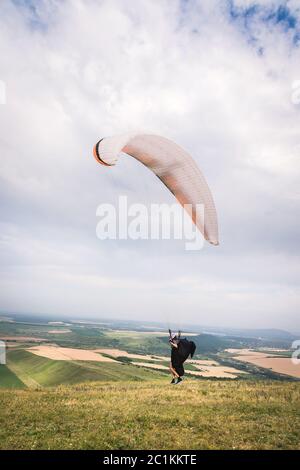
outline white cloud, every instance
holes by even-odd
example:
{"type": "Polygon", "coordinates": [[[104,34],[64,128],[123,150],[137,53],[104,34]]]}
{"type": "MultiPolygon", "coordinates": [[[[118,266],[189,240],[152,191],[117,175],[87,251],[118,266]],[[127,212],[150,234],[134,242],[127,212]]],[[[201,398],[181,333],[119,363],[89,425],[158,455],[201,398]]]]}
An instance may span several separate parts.
{"type": "MultiPolygon", "coordinates": [[[[184,311],[189,320],[201,323],[299,328],[297,287],[299,278],[299,108],[291,99],[293,82],[300,79],[299,64],[300,49],[291,44],[292,31],[285,32],[279,25],[263,24],[259,15],[253,19],[252,28],[265,52],[259,56],[256,44],[249,43],[242,21],[232,21],[223,1],[204,1],[142,0],[138,2],[116,0],[63,2],[50,1],[36,2],[36,14],[29,9],[5,1],[0,7],[1,80],[6,83],[7,103],[0,108],[1,130],[1,188],[2,212],[1,251],[2,267],[0,285],[3,309],[70,313],[77,312],[116,316],[153,317],[164,319],[168,312],[178,318],[184,311]],[[173,202],[172,197],[147,170],[125,155],[114,169],[100,169],[92,158],[92,146],[101,136],[140,129],[168,136],[189,150],[203,170],[213,190],[220,219],[221,246],[216,249],[209,247],[191,257],[178,243],[100,243],[95,236],[95,210],[99,203],[115,201],[120,193],[128,195],[133,202],[173,202]]],[[[289,7],[300,22],[296,2],[289,2],[289,7]]],[[[259,2],[266,8],[276,8],[281,2],[259,2]]],[[[235,2],[236,6],[246,7],[246,2],[235,2]]]]}

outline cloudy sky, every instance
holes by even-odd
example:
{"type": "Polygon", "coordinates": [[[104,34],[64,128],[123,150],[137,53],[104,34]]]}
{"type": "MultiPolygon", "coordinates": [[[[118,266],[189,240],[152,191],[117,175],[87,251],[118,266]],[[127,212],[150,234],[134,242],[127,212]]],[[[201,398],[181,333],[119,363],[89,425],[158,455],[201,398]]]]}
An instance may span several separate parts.
{"type": "Polygon", "coordinates": [[[300,331],[299,253],[300,221],[300,133],[300,0],[7,0],[0,5],[1,177],[0,278],[1,312],[23,312],[156,320],[174,323],[181,320],[204,325],[247,327],[275,327],[300,331]],[[203,171],[214,195],[220,226],[220,247],[206,245],[202,251],[186,251],[181,241],[99,241],[96,236],[96,208],[101,203],[115,203],[119,195],[127,195],[132,202],[173,202],[172,196],[148,170],[125,154],[114,169],[101,168],[92,157],[92,147],[101,137],[135,130],[156,133],[174,140],[191,153],[203,171]]]}

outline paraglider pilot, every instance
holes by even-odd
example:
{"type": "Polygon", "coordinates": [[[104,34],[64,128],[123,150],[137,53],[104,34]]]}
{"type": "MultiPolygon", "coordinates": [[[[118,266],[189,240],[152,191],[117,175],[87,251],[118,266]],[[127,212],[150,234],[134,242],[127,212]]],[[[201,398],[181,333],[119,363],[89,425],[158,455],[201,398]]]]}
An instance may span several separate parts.
{"type": "Polygon", "coordinates": [[[189,356],[192,358],[196,350],[196,346],[194,342],[190,341],[185,338],[181,340],[181,335],[180,330],[177,335],[173,334],[169,329],[169,343],[171,347],[171,355],[170,370],[173,377],[171,383],[172,384],[178,384],[183,381],[184,369],[183,365],[189,356]]]}

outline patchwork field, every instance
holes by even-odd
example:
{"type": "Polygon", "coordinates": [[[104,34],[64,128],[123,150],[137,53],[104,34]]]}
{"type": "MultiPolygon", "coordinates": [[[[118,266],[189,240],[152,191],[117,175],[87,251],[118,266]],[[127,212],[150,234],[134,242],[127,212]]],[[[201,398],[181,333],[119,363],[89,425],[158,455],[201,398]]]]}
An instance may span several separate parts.
{"type": "MultiPolygon", "coordinates": [[[[129,353],[123,350],[108,348],[104,348],[93,350],[89,350],[70,348],[66,348],[53,345],[40,345],[26,349],[27,352],[38,356],[56,361],[71,361],[109,363],[120,364],[124,359],[128,359],[126,363],[140,368],[151,369],[159,371],[168,372],[170,356],[155,356],[129,353]]],[[[236,368],[223,366],[216,361],[208,360],[198,360],[194,359],[187,361],[185,367],[187,375],[192,375],[196,377],[213,377],[218,378],[233,379],[237,378],[239,374],[246,374],[246,372],[236,368]]],[[[104,372],[104,367],[101,368],[104,372]]]]}
{"type": "Polygon", "coordinates": [[[236,360],[256,365],[257,366],[274,371],[275,372],[293,377],[300,379],[300,365],[295,364],[291,361],[291,357],[280,357],[271,353],[257,352],[249,350],[233,350],[235,349],[227,351],[238,355],[233,357],[236,360]]]}
{"type": "Polygon", "coordinates": [[[167,357],[155,356],[149,355],[145,355],[129,353],[127,351],[114,348],[103,348],[101,349],[96,349],[95,352],[104,353],[111,356],[116,358],[121,357],[126,357],[132,359],[141,359],[145,360],[145,359],[157,361],[160,360],[169,360],[169,358],[167,357]]]}
{"type": "MultiPolygon", "coordinates": [[[[194,367],[191,371],[188,367],[189,364],[194,364],[193,362],[187,361],[186,364],[185,374],[195,376],[201,377],[222,378],[233,379],[237,378],[238,374],[245,374],[246,372],[233,368],[222,366],[216,365],[218,366],[209,366],[201,364],[195,364],[195,369],[194,367]]],[[[168,371],[169,367],[165,365],[161,364],[145,362],[133,362],[133,364],[137,366],[158,370],[163,370],[168,371]]]]}
{"type": "MultiPolygon", "coordinates": [[[[54,360],[36,355],[24,350],[11,350],[7,356],[8,359],[7,366],[12,373],[17,376],[23,385],[31,389],[37,389],[45,387],[51,387],[64,384],[73,384],[91,381],[122,381],[131,380],[135,381],[146,380],[161,380],[166,376],[161,373],[136,367],[130,364],[125,364],[118,362],[111,362],[54,360]]],[[[0,366],[1,368],[6,366],[0,366]]]]}
{"type": "MultiPolygon", "coordinates": [[[[138,330],[114,327],[108,322],[93,323],[80,321],[76,322],[50,321],[45,323],[1,321],[0,326],[0,338],[5,338],[7,345],[9,371],[30,388],[50,386],[54,384],[80,383],[86,380],[122,380],[129,378],[143,380],[147,377],[167,379],[170,356],[170,348],[168,344],[168,333],[155,328],[141,330],[141,325],[138,330]],[[44,370],[42,376],[37,376],[36,368],[27,370],[26,366],[30,356],[49,361],[40,365],[44,370]],[[24,358],[24,364],[17,358],[24,358]]],[[[210,335],[184,332],[184,336],[191,336],[197,345],[196,356],[191,360],[187,361],[185,367],[187,378],[210,379],[261,380],[270,379],[291,380],[300,378],[300,366],[293,366],[289,359],[290,351],[278,347],[276,342],[264,344],[265,351],[260,351],[253,357],[253,350],[245,347],[235,348],[227,346],[249,344],[253,339],[227,338],[210,335]]]]}

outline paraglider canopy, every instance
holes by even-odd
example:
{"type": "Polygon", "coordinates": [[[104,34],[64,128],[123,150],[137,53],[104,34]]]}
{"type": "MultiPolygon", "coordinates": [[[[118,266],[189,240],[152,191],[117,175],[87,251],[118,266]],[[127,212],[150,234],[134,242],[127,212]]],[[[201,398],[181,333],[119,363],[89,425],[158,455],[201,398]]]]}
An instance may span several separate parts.
{"type": "Polygon", "coordinates": [[[143,134],[126,134],[100,139],[94,148],[94,156],[98,163],[108,167],[116,164],[118,160],[120,153],[123,152],[133,157],[142,163],[156,174],[156,175],[176,198],[189,214],[196,225],[207,241],[214,245],[219,245],[217,215],[212,195],[208,185],[202,173],[194,160],[188,153],[175,143],[167,138],[155,135],[143,134]],[[203,205],[203,216],[199,218],[199,213],[197,210],[197,205],[203,205]]]}

